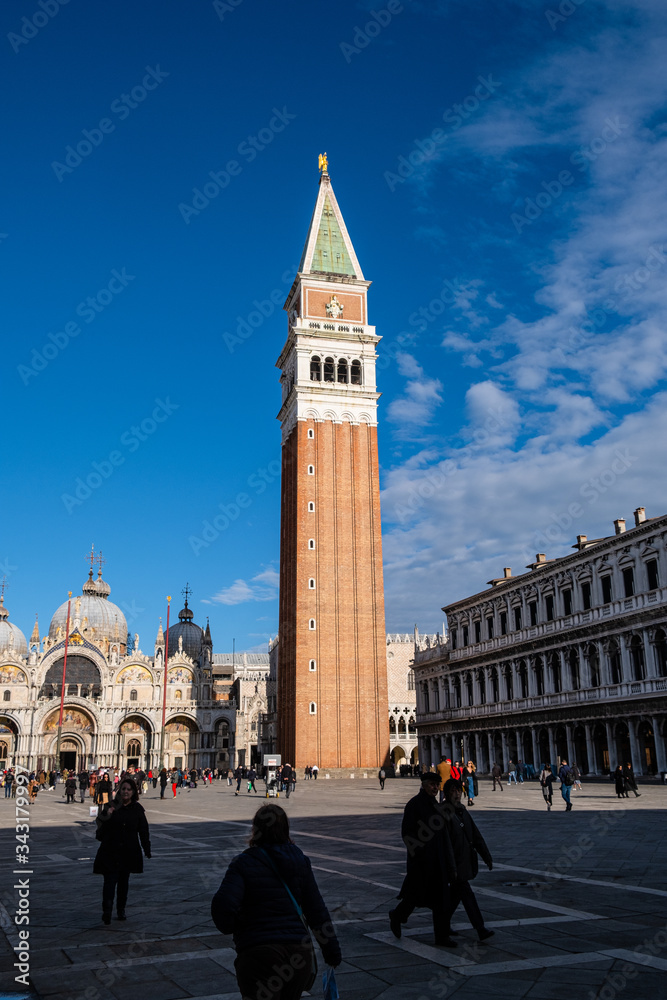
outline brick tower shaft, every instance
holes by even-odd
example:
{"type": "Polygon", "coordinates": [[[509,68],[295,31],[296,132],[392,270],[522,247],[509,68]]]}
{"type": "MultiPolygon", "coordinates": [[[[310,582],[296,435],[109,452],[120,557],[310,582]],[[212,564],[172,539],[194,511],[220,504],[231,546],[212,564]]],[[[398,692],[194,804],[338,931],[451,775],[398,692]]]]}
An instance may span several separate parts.
{"type": "Polygon", "coordinates": [[[369,283],[364,279],[331,186],[325,163],[313,217],[298,273],[285,305],[289,318],[288,338],[277,364],[282,373],[283,404],[279,414],[283,430],[278,688],[278,740],[283,759],[298,767],[314,764],[331,769],[375,768],[387,761],[389,738],[377,435],[376,346],[380,339],[367,321],[366,297],[369,283]]]}

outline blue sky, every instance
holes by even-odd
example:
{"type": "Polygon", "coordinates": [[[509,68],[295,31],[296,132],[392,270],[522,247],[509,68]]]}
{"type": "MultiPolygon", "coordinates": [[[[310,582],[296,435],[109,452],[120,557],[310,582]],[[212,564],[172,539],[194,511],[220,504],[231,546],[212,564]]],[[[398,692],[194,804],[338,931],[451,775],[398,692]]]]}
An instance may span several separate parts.
{"type": "Polygon", "coordinates": [[[664,513],[664,467],[667,251],[665,81],[667,12],[658,0],[607,3],[438,2],[308,4],[299,0],[143,4],[6,0],[0,12],[5,153],[0,168],[5,195],[0,227],[3,285],[3,439],[0,575],[7,574],[10,617],[29,634],[37,611],[42,634],[69,589],[80,593],[91,543],[104,552],[104,576],[148,653],[169,593],[178,609],[188,580],[197,621],[209,616],[216,650],[261,648],[276,630],[279,527],[280,392],[275,362],[287,334],[284,316],[270,301],[288,292],[317,193],[317,153],[328,151],[332,181],[371,291],[371,318],[383,338],[378,376],[387,630],[439,629],[442,605],[479,590],[506,565],[517,573],[539,552],[565,555],[577,534],[610,534],[613,520],[645,505],[649,516],[664,513]],[[229,523],[221,532],[205,531],[221,506],[229,523]]]}

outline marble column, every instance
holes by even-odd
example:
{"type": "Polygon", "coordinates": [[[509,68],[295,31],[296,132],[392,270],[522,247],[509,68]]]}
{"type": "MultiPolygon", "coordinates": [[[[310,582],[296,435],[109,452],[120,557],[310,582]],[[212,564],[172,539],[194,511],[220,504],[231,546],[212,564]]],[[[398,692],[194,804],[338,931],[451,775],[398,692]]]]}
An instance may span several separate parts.
{"type": "Polygon", "coordinates": [[[588,774],[598,774],[597,761],[596,762],[595,748],[592,736],[592,728],[590,723],[584,723],[588,763],[588,774]]]}
{"type": "Polygon", "coordinates": [[[609,721],[605,721],[605,725],[607,737],[607,745],[609,760],[609,767],[612,772],[618,764],[623,762],[617,759],[618,753],[612,726],[609,721]]]}
{"type": "Polygon", "coordinates": [[[530,729],[533,751],[533,760],[532,762],[535,769],[538,769],[541,762],[539,758],[539,745],[537,735],[537,731],[534,727],[530,729]]]}
{"type": "Polygon", "coordinates": [[[570,765],[576,760],[576,756],[573,737],[573,729],[571,724],[565,724],[567,742],[568,764],[570,765]]]}
{"type": "Polygon", "coordinates": [[[636,733],[636,723],[631,718],[627,720],[631,751],[631,762],[635,775],[642,775],[644,772],[644,762],[641,757],[639,742],[636,733]]]}
{"type": "Polygon", "coordinates": [[[470,742],[469,735],[467,732],[463,734],[463,754],[464,758],[463,762],[465,765],[470,758],[470,742]]]}
{"type": "Polygon", "coordinates": [[[521,731],[519,729],[515,729],[515,734],[517,749],[517,755],[516,762],[522,761],[525,764],[523,747],[521,735],[521,731]]]}
{"type": "Polygon", "coordinates": [[[550,762],[553,768],[557,765],[557,760],[558,756],[555,741],[554,735],[554,731],[553,727],[549,726],[548,729],[548,734],[550,754],[550,762]]]}
{"type": "Polygon", "coordinates": [[[660,720],[654,716],[651,720],[654,738],[656,753],[656,761],[658,772],[667,772],[667,757],[665,751],[665,743],[664,739],[660,734],[660,720]]]}
{"type": "Polygon", "coordinates": [[[502,748],[503,760],[501,765],[504,773],[508,771],[509,757],[507,735],[504,729],[501,733],[502,748]]]}
{"type": "Polygon", "coordinates": [[[486,736],[487,738],[488,760],[488,771],[490,772],[494,762],[494,753],[495,753],[492,734],[487,732],[486,736]]]}
{"type": "MultiPolygon", "coordinates": [[[[475,733],[474,736],[475,752],[474,763],[479,771],[485,771],[486,769],[482,751],[482,741],[479,733],[475,733]]],[[[656,739],[656,747],[657,745],[657,737],[656,739]]]]}

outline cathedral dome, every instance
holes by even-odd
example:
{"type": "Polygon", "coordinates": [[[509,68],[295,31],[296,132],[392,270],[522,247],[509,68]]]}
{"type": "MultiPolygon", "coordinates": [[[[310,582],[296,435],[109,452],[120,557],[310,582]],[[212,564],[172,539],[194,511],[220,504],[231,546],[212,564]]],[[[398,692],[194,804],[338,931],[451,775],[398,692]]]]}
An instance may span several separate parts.
{"type": "MultiPolygon", "coordinates": [[[[92,569],[82,589],[82,595],[72,601],[70,627],[71,631],[75,619],[79,620],[81,632],[87,631],[87,637],[94,641],[105,638],[125,646],[128,629],[125,617],[120,608],[109,600],[110,587],[101,578],[100,570],[97,581],[93,581],[92,569]]],[[[67,620],[68,601],[66,601],[54,613],[49,628],[49,637],[53,640],[64,637],[67,620]]]]}
{"type": "Polygon", "coordinates": [[[9,615],[7,610],[4,606],[4,597],[0,595],[0,653],[3,652],[13,651],[21,656],[27,655],[28,650],[26,638],[20,629],[15,625],[9,621],[9,615]]]}
{"type": "Polygon", "coordinates": [[[199,661],[205,641],[205,635],[204,630],[193,622],[193,612],[188,606],[186,597],[184,608],[179,613],[179,622],[170,627],[167,633],[168,639],[168,659],[178,654],[180,648],[179,639],[182,639],[182,652],[189,657],[196,663],[199,661]]]}

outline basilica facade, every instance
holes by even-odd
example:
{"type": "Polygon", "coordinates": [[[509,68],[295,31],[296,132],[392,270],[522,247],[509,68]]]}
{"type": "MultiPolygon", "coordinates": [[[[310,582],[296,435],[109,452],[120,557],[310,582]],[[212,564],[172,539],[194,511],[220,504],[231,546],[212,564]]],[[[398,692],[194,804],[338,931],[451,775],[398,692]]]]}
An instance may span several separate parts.
{"type": "Polygon", "coordinates": [[[158,768],[162,749],[165,766],[224,768],[259,760],[258,719],[266,706],[269,654],[214,654],[210,628],[197,625],[187,601],[166,636],[160,623],[150,656],[139,649],[139,636],[130,637],[123,611],[110,600],[110,589],[100,570],[94,580],[92,568],[79,596],[72,598],[67,636],[68,601],[54,612],[47,635],[40,639],[37,621],[28,643],[23,632],[11,621],[2,596],[0,603],[0,769],[15,764],[33,768],[158,768]],[[67,650],[60,758],[55,759],[66,644],[67,650]],[[165,727],[161,733],[166,670],[165,727]]]}

